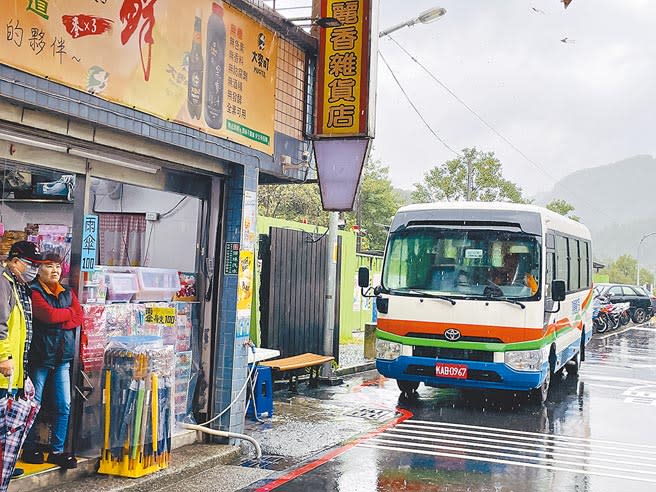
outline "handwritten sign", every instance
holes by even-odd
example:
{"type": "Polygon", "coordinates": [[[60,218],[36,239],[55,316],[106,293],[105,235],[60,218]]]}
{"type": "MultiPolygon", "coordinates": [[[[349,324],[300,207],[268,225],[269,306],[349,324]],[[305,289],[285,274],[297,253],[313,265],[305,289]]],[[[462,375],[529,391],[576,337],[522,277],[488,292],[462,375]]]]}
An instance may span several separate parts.
{"type": "Polygon", "coordinates": [[[85,215],[83,223],[82,245],[81,262],[81,271],[93,271],[96,266],[98,227],[98,217],[95,215],[85,215]]]}
{"type": "Polygon", "coordinates": [[[146,307],[145,314],[145,322],[151,324],[158,324],[167,326],[171,327],[175,326],[176,322],[176,307],[146,307]]]}

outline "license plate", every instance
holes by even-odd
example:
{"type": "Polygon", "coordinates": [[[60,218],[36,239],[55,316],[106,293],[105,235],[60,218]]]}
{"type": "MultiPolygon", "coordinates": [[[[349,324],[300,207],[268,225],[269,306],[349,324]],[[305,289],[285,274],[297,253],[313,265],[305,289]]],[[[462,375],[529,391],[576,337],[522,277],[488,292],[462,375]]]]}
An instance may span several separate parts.
{"type": "Polygon", "coordinates": [[[437,377],[441,377],[459,379],[467,379],[468,373],[468,369],[466,365],[458,364],[453,364],[437,363],[435,369],[437,377]]]}

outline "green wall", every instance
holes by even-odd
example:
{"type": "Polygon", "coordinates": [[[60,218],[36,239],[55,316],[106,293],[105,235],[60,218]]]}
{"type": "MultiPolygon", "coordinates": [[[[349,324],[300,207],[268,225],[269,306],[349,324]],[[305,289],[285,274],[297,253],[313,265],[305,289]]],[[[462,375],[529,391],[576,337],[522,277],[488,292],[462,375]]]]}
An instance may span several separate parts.
{"type": "MultiPolygon", "coordinates": [[[[350,231],[338,231],[341,242],[340,301],[340,340],[346,341],[352,338],[352,332],[364,329],[364,324],[372,320],[373,301],[369,299],[362,299],[357,288],[357,271],[360,266],[368,266],[373,279],[378,279],[376,274],[381,272],[383,258],[356,254],[356,234],[350,231]]],[[[297,230],[302,230],[310,233],[319,234],[326,232],[326,228],[318,226],[260,216],[257,217],[257,229],[258,235],[269,234],[270,227],[274,227],[297,230]]],[[[255,261],[254,290],[251,321],[251,338],[259,347],[260,337],[259,289],[261,284],[260,279],[259,262],[255,261]]]]}

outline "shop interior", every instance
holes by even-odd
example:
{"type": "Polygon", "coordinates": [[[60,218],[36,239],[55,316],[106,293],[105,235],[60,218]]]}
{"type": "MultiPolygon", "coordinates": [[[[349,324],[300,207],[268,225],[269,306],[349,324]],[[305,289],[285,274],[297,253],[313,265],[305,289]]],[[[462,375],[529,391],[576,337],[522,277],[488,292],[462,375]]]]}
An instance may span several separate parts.
{"type": "MultiPolygon", "coordinates": [[[[165,465],[165,459],[145,456],[154,449],[170,449],[171,435],[180,432],[175,422],[193,422],[192,402],[199,357],[199,332],[202,296],[197,291],[197,282],[204,273],[198,261],[204,202],[195,197],[91,177],[90,213],[98,217],[96,266],[83,274],[80,300],[84,313],[84,322],[78,337],[80,349],[72,370],[72,413],[66,448],[81,456],[97,456],[118,447],[128,460],[135,456],[141,467],[165,465]],[[140,364],[147,359],[147,372],[138,373],[136,359],[118,358],[110,355],[127,351],[143,354],[140,364]],[[138,378],[137,388],[152,398],[124,398],[138,378]],[[149,446],[146,434],[154,436],[149,446]]],[[[0,259],[4,260],[13,241],[27,240],[37,243],[43,252],[56,252],[62,259],[62,284],[68,283],[71,269],[71,244],[82,235],[83,224],[74,224],[75,175],[9,161],[0,161],[3,168],[2,195],[0,201],[0,259]]],[[[48,452],[48,391],[47,387],[39,417],[39,441],[48,452]]],[[[54,465],[20,465],[28,474],[42,471],[54,465]]],[[[122,474],[120,460],[113,460],[117,465],[105,473],[122,474]]]]}

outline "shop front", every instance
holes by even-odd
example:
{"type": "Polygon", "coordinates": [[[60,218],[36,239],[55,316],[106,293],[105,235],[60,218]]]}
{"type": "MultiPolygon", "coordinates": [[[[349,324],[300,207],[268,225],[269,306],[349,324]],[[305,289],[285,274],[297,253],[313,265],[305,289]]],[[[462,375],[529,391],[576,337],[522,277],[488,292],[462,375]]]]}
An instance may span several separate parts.
{"type": "MultiPolygon", "coordinates": [[[[3,172],[0,223],[5,229],[0,241],[1,256],[15,240],[29,240],[62,257],[63,282],[75,289],[85,318],[77,333],[77,352],[71,368],[72,414],[65,448],[81,456],[135,459],[146,464],[174,445],[176,439],[196,438],[179,424],[213,419],[212,428],[235,433],[243,432],[245,394],[232,401],[247,379],[258,182],[299,179],[304,171],[283,171],[281,156],[299,162],[306,151],[307,71],[314,42],[271,12],[244,2],[193,2],[159,2],[152,14],[157,17],[157,28],[141,39],[151,20],[145,11],[139,19],[123,18],[118,9],[102,3],[68,2],[65,9],[46,1],[47,15],[27,9],[19,0],[0,14],[0,24],[8,30],[0,55],[0,164],[3,172]],[[89,23],[104,19],[115,26],[100,33],[73,29],[72,12],[89,23]],[[138,372],[147,366],[147,377],[138,372]]],[[[49,399],[45,394],[38,440],[48,450],[49,399]]]]}
{"type": "MultiPolygon", "coordinates": [[[[158,380],[157,400],[141,401],[141,412],[157,410],[163,447],[170,448],[176,436],[186,443],[196,435],[181,428],[180,422],[194,422],[194,399],[201,365],[203,326],[211,327],[211,322],[205,322],[205,306],[211,304],[217,292],[213,279],[212,261],[208,256],[211,234],[216,245],[222,242],[217,220],[212,224],[211,217],[220,215],[223,204],[222,194],[226,176],[167,171],[174,186],[163,186],[154,173],[142,171],[143,176],[123,176],[122,181],[110,180],[106,171],[95,173],[90,169],[85,174],[24,162],[17,147],[6,140],[12,158],[2,157],[2,194],[0,208],[4,233],[0,241],[0,254],[4,259],[14,241],[26,240],[37,243],[44,254],[57,254],[62,260],[62,284],[76,287],[85,319],[76,334],[79,350],[72,364],[73,403],[66,449],[80,456],[96,456],[106,447],[105,436],[134,435],[135,420],[126,419],[124,430],[116,428],[124,422],[104,420],[105,400],[109,396],[116,400],[112,411],[135,415],[137,399],[131,407],[121,400],[138,374],[133,370],[138,360],[117,357],[126,350],[137,353],[137,345],[156,338],[160,339],[155,350],[151,347],[143,354],[152,354],[158,380]]],[[[52,403],[56,386],[48,385],[37,427],[39,449],[48,450],[51,436],[49,422],[57,410],[52,403]]],[[[54,468],[52,464],[37,465],[18,462],[28,474],[54,468]]],[[[207,376],[202,376],[201,386],[208,387],[207,376]]],[[[144,387],[144,393],[152,393],[153,387],[144,387]]],[[[16,139],[26,139],[25,134],[16,135],[16,139]]]]}

